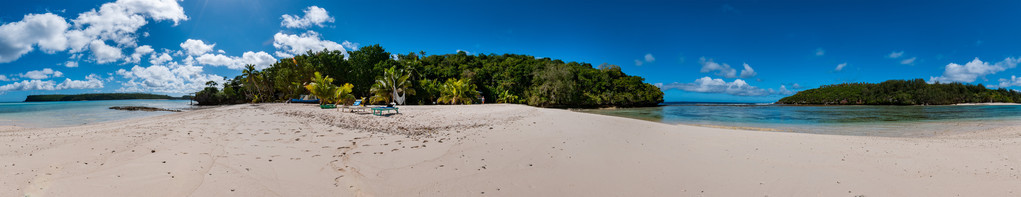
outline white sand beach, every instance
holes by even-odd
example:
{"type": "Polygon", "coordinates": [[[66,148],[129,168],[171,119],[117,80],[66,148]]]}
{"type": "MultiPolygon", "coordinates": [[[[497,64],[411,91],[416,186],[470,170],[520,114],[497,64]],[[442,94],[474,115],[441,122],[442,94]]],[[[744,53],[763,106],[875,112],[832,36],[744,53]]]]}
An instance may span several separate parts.
{"type": "Polygon", "coordinates": [[[969,133],[922,138],[895,138],[750,131],[665,124],[631,119],[518,105],[403,106],[399,115],[384,117],[319,109],[313,105],[287,104],[245,104],[177,113],[169,115],[72,127],[41,129],[11,128],[0,131],[0,196],[860,196],[1021,196],[1021,126],[969,133]]]}

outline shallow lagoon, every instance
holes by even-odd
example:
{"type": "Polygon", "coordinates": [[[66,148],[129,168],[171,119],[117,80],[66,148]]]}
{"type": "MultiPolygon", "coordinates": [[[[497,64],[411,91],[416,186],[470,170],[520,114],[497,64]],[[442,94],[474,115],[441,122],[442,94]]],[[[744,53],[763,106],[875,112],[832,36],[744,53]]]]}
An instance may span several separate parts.
{"type": "Polygon", "coordinates": [[[188,100],[106,100],[104,101],[72,101],[50,102],[16,102],[0,103],[0,126],[13,126],[37,128],[44,128],[70,126],[135,118],[169,114],[175,112],[154,112],[114,110],[108,108],[114,106],[141,106],[184,110],[193,109],[188,100]]]}
{"type": "Polygon", "coordinates": [[[633,118],[661,122],[671,124],[710,125],[733,127],[746,127],[793,132],[850,135],[887,136],[929,136],[938,134],[973,131],[1003,126],[1021,125],[1021,105],[965,105],[943,106],[807,106],[737,103],[667,103],[661,107],[579,110],[585,112],[633,118]]]}

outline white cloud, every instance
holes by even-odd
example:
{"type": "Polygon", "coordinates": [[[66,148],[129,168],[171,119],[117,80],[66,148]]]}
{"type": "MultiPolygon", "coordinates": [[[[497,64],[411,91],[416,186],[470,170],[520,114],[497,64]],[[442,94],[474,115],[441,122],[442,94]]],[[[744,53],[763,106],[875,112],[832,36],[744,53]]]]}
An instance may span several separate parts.
{"type": "Polygon", "coordinates": [[[801,89],[802,87],[800,84],[796,83],[795,82],[792,86],[793,89],[801,89]]]}
{"type": "Polygon", "coordinates": [[[97,89],[105,87],[102,81],[96,74],[88,75],[85,80],[77,80],[65,79],[61,84],[51,80],[40,80],[36,79],[17,82],[0,86],[0,92],[20,91],[39,90],[53,90],[76,89],[97,89]]]}
{"type": "Polygon", "coordinates": [[[241,57],[237,57],[218,54],[205,54],[194,59],[200,64],[216,66],[225,66],[229,68],[238,70],[242,69],[249,64],[255,65],[256,68],[260,70],[269,67],[271,64],[276,63],[277,59],[265,52],[253,52],[249,51],[244,53],[241,57]]]}
{"type": "Polygon", "coordinates": [[[310,50],[315,51],[322,51],[323,49],[330,50],[338,50],[345,54],[347,54],[345,47],[335,42],[321,39],[319,34],[313,31],[309,31],[299,35],[287,34],[280,32],[274,35],[274,46],[278,51],[275,53],[278,58],[288,58],[298,54],[302,54],[310,50]]]}
{"type": "Polygon", "coordinates": [[[654,56],[650,53],[644,56],[644,60],[647,62],[654,62],[655,60],[654,56]]]}
{"type": "Polygon", "coordinates": [[[768,91],[772,94],[776,94],[787,95],[794,94],[794,91],[787,89],[785,85],[781,85],[779,89],[780,90],[774,91],[771,89],[768,91]]]}
{"type": "Polygon", "coordinates": [[[1007,58],[1002,61],[991,64],[980,60],[976,57],[975,59],[969,62],[964,65],[960,65],[955,63],[951,63],[946,66],[943,75],[939,77],[930,77],[929,83],[941,82],[939,83],[960,82],[969,83],[973,82],[980,77],[984,78],[984,76],[1006,70],[1006,69],[1015,67],[1021,60],[1016,58],[1007,58]]]}
{"type": "Polygon", "coordinates": [[[120,69],[115,73],[128,81],[121,82],[122,88],[118,89],[119,92],[151,92],[174,93],[191,93],[196,92],[204,88],[207,81],[215,81],[222,84],[224,80],[222,77],[212,74],[202,74],[203,68],[199,66],[185,65],[181,65],[174,63],[170,63],[173,65],[167,66],[155,65],[147,67],[134,66],[130,70],[120,69]]]}
{"type": "Polygon", "coordinates": [[[133,54],[123,60],[128,63],[139,63],[143,55],[146,55],[154,52],[154,50],[151,46],[147,45],[143,45],[136,48],[133,54]]]}
{"type": "Polygon", "coordinates": [[[817,56],[821,56],[825,55],[825,50],[821,48],[817,48],[815,52],[816,57],[817,56]]]}
{"type": "Polygon", "coordinates": [[[917,57],[913,57],[911,58],[905,59],[900,62],[900,64],[909,65],[913,65],[915,60],[916,60],[917,57]]]}
{"type": "Polygon", "coordinates": [[[1019,78],[1014,75],[1012,75],[1010,79],[1001,78],[999,81],[1000,82],[997,87],[1002,88],[1014,86],[1021,86],[1021,78],[1019,78]]]}
{"type": "Polygon", "coordinates": [[[89,45],[93,53],[93,58],[97,63],[102,64],[113,62],[118,60],[122,58],[123,54],[120,48],[115,47],[107,45],[101,40],[95,40],[89,45]]]}
{"type": "Polygon", "coordinates": [[[636,66],[641,66],[645,63],[640,60],[636,60],[638,59],[634,60],[636,66]]]}
{"type": "Polygon", "coordinates": [[[91,74],[86,77],[86,80],[76,80],[66,79],[61,83],[54,88],[60,90],[65,89],[96,89],[103,88],[104,84],[99,76],[94,74],[91,74]]]}
{"type": "Polygon", "coordinates": [[[217,53],[222,53],[220,54],[226,53],[224,50],[220,49],[221,50],[217,50],[217,53]]]}
{"type": "MultiPolygon", "coordinates": [[[[240,65],[244,65],[251,64],[255,65],[256,69],[260,70],[268,67],[278,60],[271,55],[267,53],[262,51],[258,52],[254,52],[248,51],[250,52],[245,52],[242,56],[240,60],[240,65]]],[[[243,69],[242,67],[238,69],[243,69]]]]}
{"type": "Polygon", "coordinates": [[[743,64],[744,69],[741,72],[740,77],[743,78],[747,78],[756,76],[757,74],[751,66],[746,63],[743,64]]]}
{"type": "Polygon", "coordinates": [[[46,53],[53,53],[69,49],[73,59],[79,56],[82,51],[91,50],[95,59],[98,63],[107,63],[119,60],[119,53],[113,53],[110,46],[104,43],[109,40],[116,44],[117,49],[137,46],[136,39],[137,30],[147,24],[146,18],[156,21],[172,20],[176,26],[182,20],[189,20],[177,0],[120,0],[101,5],[100,8],[81,13],[69,23],[67,19],[50,13],[40,14],[29,14],[21,21],[0,25],[0,63],[12,62],[31,51],[37,46],[46,53]],[[116,55],[118,59],[109,59],[116,55]],[[96,41],[103,44],[99,46],[96,41]]]}
{"type": "Polygon", "coordinates": [[[893,59],[898,58],[902,56],[903,56],[904,52],[905,51],[898,51],[900,52],[894,51],[896,52],[892,52],[886,57],[893,59]]]}
{"type": "Polygon", "coordinates": [[[343,47],[350,51],[356,51],[359,49],[359,45],[358,43],[354,43],[349,41],[344,41],[341,43],[343,47]]]}
{"type": "Polygon", "coordinates": [[[753,77],[758,74],[746,63],[743,64],[743,69],[739,76],[736,69],[732,68],[727,63],[722,64],[714,62],[712,59],[706,59],[705,57],[701,57],[699,61],[702,65],[701,72],[703,73],[716,72],[715,74],[722,77],[729,78],[737,78],[739,77],[744,78],[753,77]]]}
{"type": "Polygon", "coordinates": [[[78,62],[72,61],[67,61],[64,65],[69,68],[79,67],[78,66],[78,62]]]}
{"type": "Polygon", "coordinates": [[[744,80],[736,79],[732,82],[727,82],[722,79],[714,79],[707,76],[702,78],[697,79],[692,83],[683,83],[659,84],[660,88],[665,91],[666,90],[675,89],[692,92],[711,93],[721,93],[742,96],[758,96],[769,95],[770,91],[747,84],[744,80]]]}
{"type": "Polygon", "coordinates": [[[5,63],[14,61],[18,59],[23,55],[34,50],[34,46],[39,46],[44,52],[53,53],[57,51],[64,51],[67,47],[67,38],[63,34],[70,26],[64,18],[50,13],[43,14],[31,14],[25,15],[21,21],[0,25],[0,63],[5,63]]]}
{"type": "Polygon", "coordinates": [[[848,65],[845,61],[845,63],[838,64],[835,69],[835,71],[842,71],[842,69],[846,67],[848,65]]]}
{"type": "Polygon", "coordinates": [[[311,6],[304,10],[305,15],[301,17],[292,15],[282,15],[282,19],[281,26],[289,28],[306,28],[315,25],[323,28],[323,23],[330,22],[334,22],[334,18],[330,16],[326,10],[322,8],[315,6],[311,6]]]}
{"type": "Polygon", "coordinates": [[[205,44],[202,40],[188,39],[179,46],[185,51],[187,55],[200,56],[209,52],[212,51],[216,44],[205,44]]]}
{"type": "Polygon", "coordinates": [[[164,63],[172,61],[173,59],[169,52],[164,52],[162,53],[155,53],[150,56],[150,60],[149,62],[153,65],[163,65],[164,63]]]}
{"type": "Polygon", "coordinates": [[[36,70],[25,72],[27,73],[19,74],[20,77],[38,80],[40,79],[44,79],[52,77],[62,77],[63,73],[59,71],[56,71],[50,68],[45,68],[41,70],[36,70]]]}

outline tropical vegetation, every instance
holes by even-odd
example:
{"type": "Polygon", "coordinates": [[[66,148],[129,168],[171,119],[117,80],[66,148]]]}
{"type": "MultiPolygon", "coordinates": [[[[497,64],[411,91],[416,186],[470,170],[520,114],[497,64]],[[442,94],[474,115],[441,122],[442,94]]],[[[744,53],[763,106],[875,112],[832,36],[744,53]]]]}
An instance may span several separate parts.
{"type": "Polygon", "coordinates": [[[809,104],[832,105],[943,105],[965,103],[1001,102],[1014,103],[1021,102],[1021,92],[1002,88],[996,89],[988,89],[981,84],[973,85],[958,83],[936,83],[930,84],[922,79],[915,79],[911,80],[890,80],[880,83],[847,83],[831,85],[825,85],[815,89],[805,90],[781,99],[776,103],[785,104],[809,104]]]}
{"type": "Polygon", "coordinates": [[[655,106],[663,101],[663,94],[658,87],[644,82],[642,77],[625,75],[618,66],[606,64],[595,66],[590,64],[515,54],[488,54],[470,55],[464,52],[440,55],[427,55],[423,52],[402,54],[391,54],[377,44],[346,53],[339,51],[310,51],[305,54],[283,59],[260,71],[253,65],[246,66],[241,75],[227,80],[222,84],[212,84],[196,94],[195,99],[201,104],[231,104],[251,102],[279,102],[313,92],[305,86],[312,84],[324,84],[315,81],[317,72],[334,80],[329,83],[341,87],[345,84],[352,84],[350,95],[357,98],[366,98],[366,102],[377,103],[430,104],[466,104],[487,102],[518,103],[544,107],[620,107],[655,106]]]}

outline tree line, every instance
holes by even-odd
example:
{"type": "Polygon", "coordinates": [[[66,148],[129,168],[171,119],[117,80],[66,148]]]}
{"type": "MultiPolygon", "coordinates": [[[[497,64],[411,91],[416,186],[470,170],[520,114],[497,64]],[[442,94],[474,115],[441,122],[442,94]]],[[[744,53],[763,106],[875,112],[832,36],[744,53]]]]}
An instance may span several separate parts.
{"type": "Polygon", "coordinates": [[[515,54],[488,54],[470,55],[464,52],[440,55],[427,55],[423,52],[403,54],[391,54],[378,45],[371,45],[346,54],[339,51],[310,51],[305,54],[283,59],[263,70],[258,70],[251,64],[240,75],[228,80],[223,84],[207,83],[207,87],[195,95],[195,99],[201,105],[232,104],[254,102],[280,102],[306,94],[313,94],[322,98],[323,103],[349,103],[354,99],[360,99],[373,104],[394,102],[410,104],[452,104],[491,103],[517,103],[543,107],[621,107],[654,106],[663,101],[663,93],[659,88],[644,82],[644,78],[623,73],[619,66],[605,64],[594,66],[590,64],[515,54]]]}
{"type": "Polygon", "coordinates": [[[846,83],[831,85],[825,85],[815,89],[805,90],[781,99],[776,103],[785,104],[812,104],[835,105],[945,105],[963,103],[1003,102],[1010,103],[1021,102],[1021,92],[1004,88],[994,89],[988,89],[981,84],[973,85],[958,83],[938,83],[930,84],[921,79],[911,80],[890,80],[880,83],[846,83]]]}

